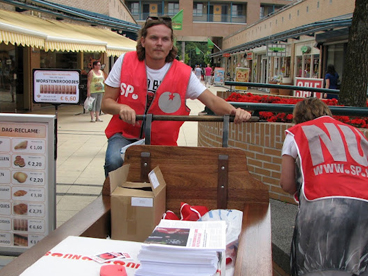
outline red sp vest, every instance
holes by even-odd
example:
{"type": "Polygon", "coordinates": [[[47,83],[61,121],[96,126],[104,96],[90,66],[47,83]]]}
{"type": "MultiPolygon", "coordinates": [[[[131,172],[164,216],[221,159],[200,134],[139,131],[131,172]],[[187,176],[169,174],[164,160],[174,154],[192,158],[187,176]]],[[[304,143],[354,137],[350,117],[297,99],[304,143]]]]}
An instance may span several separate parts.
{"type": "Polygon", "coordinates": [[[329,197],[350,197],[360,199],[368,200],[368,141],[359,130],[349,125],[340,122],[328,116],[324,116],[313,120],[293,126],[286,131],[294,136],[301,161],[302,172],[304,179],[302,190],[308,200],[312,200],[329,197]]]}
{"type": "MultiPolygon", "coordinates": [[[[156,92],[149,108],[147,114],[162,115],[189,115],[190,110],[186,105],[186,93],[191,73],[191,68],[183,63],[176,60],[175,59],[158,88],[156,92]]],[[[135,110],[137,115],[144,115],[147,102],[147,83],[146,66],[144,61],[139,61],[136,52],[128,52],[124,56],[121,73],[121,79],[120,94],[117,102],[128,105],[135,110]]],[[[153,121],[151,128],[151,145],[177,145],[177,139],[179,134],[179,130],[183,122],[177,121],[153,121]]],[[[125,138],[135,138],[139,139],[144,137],[144,130],[140,121],[135,127],[119,119],[119,115],[114,115],[106,128],[105,133],[108,138],[117,133],[121,133],[125,138]]]]}

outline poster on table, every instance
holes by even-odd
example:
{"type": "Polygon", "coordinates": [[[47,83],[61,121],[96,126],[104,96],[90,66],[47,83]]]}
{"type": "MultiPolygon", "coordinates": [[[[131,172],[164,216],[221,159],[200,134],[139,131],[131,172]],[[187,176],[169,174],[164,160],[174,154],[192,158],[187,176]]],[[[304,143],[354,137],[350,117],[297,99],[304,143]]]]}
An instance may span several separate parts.
{"type": "Polygon", "coordinates": [[[224,85],[224,81],[225,69],[221,67],[215,67],[214,74],[214,84],[217,85],[224,85]]]}
{"type": "Polygon", "coordinates": [[[12,255],[24,252],[37,243],[55,229],[55,183],[56,179],[55,168],[55,115],[33,115],[0,113],[0,255],[12,255]]]}
{"type": "Polygon", "coordinates": [[[80,83],[80,70],[61,70],[39,69],[33,69],[33,99],[34,103],[64,104],[79,104],[80,91],[79,87],[80,83]]]}
{"type": "MultiPolygon", "coordinates": [[[[323,84],[324,80],[323,79],[309,78],[295,78],[295,82],[294,86],[305,87],[319,88],[323,88],[323,84]]],[[[312,93],[309,91],[294,90],[294,96],[297,97],[310,97],[312,93]]],[[[314,97],[316,97],[322,99],[323,95],[323,93],[318,92],[314,92],[314,97]]]]}
{"type": "MultiPolygon", "coordinates": [[[[235,81],[238,82],[249,82],[249,75],[250,69],[248,68],[240,67],[236,67],[235,72],[235,81]]],[[[244,86],[235,86],[235,89],[240,90],[248,90],[248,87],[244,86]]]]}

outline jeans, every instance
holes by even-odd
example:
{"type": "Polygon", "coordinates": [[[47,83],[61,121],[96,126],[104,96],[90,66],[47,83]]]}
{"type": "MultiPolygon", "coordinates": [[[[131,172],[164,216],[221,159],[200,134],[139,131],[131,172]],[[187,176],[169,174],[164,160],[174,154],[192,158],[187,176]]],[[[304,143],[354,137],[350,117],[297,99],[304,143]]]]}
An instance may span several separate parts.
{"type": "Polygon", "coordinates": [[[121,148],[132,143],[137,141],[137,139],[128,139],[124,137],[123,137],[121,133],[117,133],[108,139],[108,143],[106,152],[105,157],[105,163],[104,167],[105,173],[105,177],[107,177],[109,172],[110,172],[117,169],[123,165],[123,160],[121,156],[121,148]]]}

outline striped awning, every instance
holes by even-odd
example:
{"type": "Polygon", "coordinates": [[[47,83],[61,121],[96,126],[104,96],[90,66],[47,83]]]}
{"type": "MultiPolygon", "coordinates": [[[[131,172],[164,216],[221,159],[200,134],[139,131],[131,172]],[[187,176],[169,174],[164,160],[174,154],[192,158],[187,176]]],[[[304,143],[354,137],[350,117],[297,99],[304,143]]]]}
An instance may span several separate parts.
{"type": "Polygon", "coordinates": [[[136,42],[109,30],[96,27],[86,26],[62,22],[55,20],[43,19],[38,17],[10,11],[0,10],[0,36],[1,42],[40,48],[46,51],[56,51],[107,52],[108,55],[120,55],[121,53],[134,50],[136,42]],[[115,49],[113,52],[111,49],[115,49]]]}

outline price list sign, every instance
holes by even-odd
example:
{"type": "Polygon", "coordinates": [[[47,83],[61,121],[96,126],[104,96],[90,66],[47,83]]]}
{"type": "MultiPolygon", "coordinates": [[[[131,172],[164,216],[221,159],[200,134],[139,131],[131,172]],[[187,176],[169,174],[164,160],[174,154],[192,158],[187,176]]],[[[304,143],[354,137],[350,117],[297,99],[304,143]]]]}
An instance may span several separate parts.
{"type": "Polygon", "coordinates": [[[54,140],[55,116],[39,115],[0,114],[0,250],[3,254],[22,253],[48,235],[55,227],[55,179],[54,140]]]}
{"type": "Polygon", "coordinates": [[[80,70],[61,70],[37,69],[33,69],[33,93],[34,97],[33,100],[35,103],[66,104],[78,104],[80,92],[79,93],[80,75],[80,70]]]}

